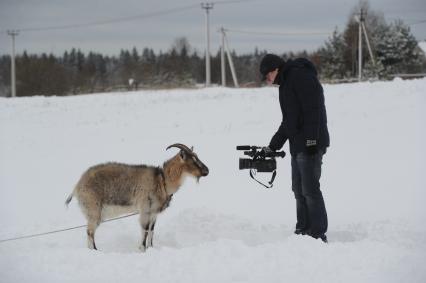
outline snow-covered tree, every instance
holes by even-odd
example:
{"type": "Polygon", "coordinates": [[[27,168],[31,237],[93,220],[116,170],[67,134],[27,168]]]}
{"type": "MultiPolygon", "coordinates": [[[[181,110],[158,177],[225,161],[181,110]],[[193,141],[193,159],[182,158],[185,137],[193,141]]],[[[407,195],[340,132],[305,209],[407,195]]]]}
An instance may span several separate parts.
{"type": "Polygon", "coordinates": [[[409,73],[421,69],[423,57],[424,56],[418,46],[418,42],[412,34],[409,27],[399,20],[387,26],[387,28],[382,32],[375,35],[377,60],[382,63],[387,73],[409,73]]]}
{"type": "Polygon", "coordinates": [[[318,55],[320,59],[320,70],[321,74],[324,78],[333,79],[340,79],[345,77],[346,73],[344,62],[344,52],[346,48],[345,43],[343,39],[343,35],[337,31],[337,28],[331,37],[325,42],[325,46],[318,51],[318,55]]]}
{"type": "Polygon", "coordinates": [[[325,46],[318,51],[315,55],[320,57],[320,69],[322,77],[330,79],[341,78],[347,76],[354,76],[358,73],[359,24],[357,15],[362,8],[364,19],[364,23],[375,61],[374,64],[370,57],[364,35],[363,38],[362,55],[363,75],[366,77],[385,77],[391,74],[400,73],[412,73],[421,72],[423,67],[424,57],[418,46],[418,44],[409,27],[400,20],[390,24],[386,23],[383,13],[376,12],[371,10],[367,1],[362,1],[352,11],[349,17],[348,23],[342,35],[335,31],[332,37],[325,42],[325,46]]]}

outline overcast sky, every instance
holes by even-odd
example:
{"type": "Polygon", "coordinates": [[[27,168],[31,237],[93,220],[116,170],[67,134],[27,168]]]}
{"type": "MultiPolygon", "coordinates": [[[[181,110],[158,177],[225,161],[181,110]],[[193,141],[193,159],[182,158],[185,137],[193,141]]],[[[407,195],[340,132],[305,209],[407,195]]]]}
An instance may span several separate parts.
{"type": "MultiPolygon", "coordinates": [[[[60,54],[74,47],[79,48],[86,52],[90,50],[116,56],[123,49],[130,49],[134,46],[140,50],[145,47],[153,48],[156,52],[169,50],[175,39],[179,37],[186,37],[193,48],[201,52],[205,49],[205,11],[201,9],[200,3],[205,1],[182,0],[176,1],[153,0],[0,0],[0,54],[11,53],[11,38],[6,31],[10,29],[22,30],[16,38],[16,51],[21,54],[25,50],[30,53],[49,53],[60,54]],[[84,26],[62,29],[30,30],[38,28],[75,26],[84,26]],[[111,22],[104,24],[90,25],[90,23],[111,22]]],[[[265,51],[281,53],[285,51],[314,50],[321,46],[336,27],[342,32],[353,8],[357,6],[359,0],[328,0],[324,1],[312,0],[267,0],[235,1],[228,3],[219,0],[210,11],[211,47],[212,54],[218,51],[221,39],[217,30],[222,26],[228,29],[264,33],[300,33],[296,35],[282,35],[228,32],[229,47],[240,54],[254,51],[255,47],[265,51]]],[[[420,40],[426,40],[426,0],[369,0],[371,10],[383,12],[388,22],[399,18],[409,24],[421,21],[424,23],[411,25],[412,33],[420,40]]]]}

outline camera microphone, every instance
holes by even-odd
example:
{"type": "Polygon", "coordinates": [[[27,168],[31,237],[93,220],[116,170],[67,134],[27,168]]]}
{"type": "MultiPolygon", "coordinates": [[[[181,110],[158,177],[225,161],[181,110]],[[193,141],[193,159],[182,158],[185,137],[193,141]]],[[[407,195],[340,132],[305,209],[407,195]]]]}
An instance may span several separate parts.
{"type": "Polygon", "coordinates": [[[236,146],[236,149],[239,150],[251,150],[251,146],[247,145],[239,145],[241,146],[236,146]]]}

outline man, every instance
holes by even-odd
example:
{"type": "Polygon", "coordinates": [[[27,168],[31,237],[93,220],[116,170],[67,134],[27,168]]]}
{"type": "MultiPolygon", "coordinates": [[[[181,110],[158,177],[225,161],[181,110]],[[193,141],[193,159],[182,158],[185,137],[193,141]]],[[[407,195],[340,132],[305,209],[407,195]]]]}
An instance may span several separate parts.
{"type": "Polygon", "coordinates": [[[260,64],[260,72],[264,79],[269,84],[279,85],[279,100],[283,117],[282,122],[278,130],[272,138],[268,147],[264,147],[263,151],[275,151],[281,149],[286,141],[289,140],[291,157],[292,175],[292,189],[296,198],[297,220],[295,233],[310,236],[327,242],[326,234],[328,223],[326,210],[319,182],[321,174],[322,158],[329,144],[329,135],[327,125],[326,111],[324,101],[323,89],[317,77],[317,72],[314,66],[309,60],[302,58],[285,61],[275,54],[266,54],[260,64]]]}

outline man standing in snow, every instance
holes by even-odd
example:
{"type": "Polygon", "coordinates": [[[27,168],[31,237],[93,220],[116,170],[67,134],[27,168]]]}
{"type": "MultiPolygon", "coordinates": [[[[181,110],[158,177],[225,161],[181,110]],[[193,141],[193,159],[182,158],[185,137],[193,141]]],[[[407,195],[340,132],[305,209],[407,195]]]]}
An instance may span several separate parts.
{"type": "Polygon", "coordinates": [[[329,144],[329,136],[327,124],[326,110],[324,100],[323,89],[317,77],[317,70],[309,60],[302,58],[285,61],[275,54],[266,54],[260,64],[260,72],[264,80],[269,84],[279,85],[279,101],[283,117],[282,122],[278,130],[271,139],[269,146],[263,148],[264,152],[280,150],[288,139],[291,156],[292,176],[292,189],[296,198],[297,220],[295,234],[308,235],[327,242],[326,232],[328,224],[327,215],[319,181],[321,174],[322,158],[329,144]]]}

